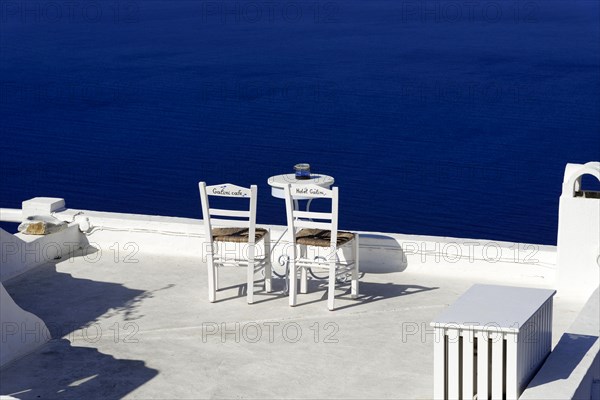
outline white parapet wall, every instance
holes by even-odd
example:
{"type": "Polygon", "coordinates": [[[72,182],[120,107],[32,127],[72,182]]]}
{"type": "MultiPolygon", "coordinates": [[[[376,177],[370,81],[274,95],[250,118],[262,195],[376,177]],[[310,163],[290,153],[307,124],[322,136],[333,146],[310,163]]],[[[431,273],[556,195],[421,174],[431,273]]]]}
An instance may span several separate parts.
{"type": "MultiPolygon", "coordinates": [[[[71,221],[66,229],[51,234],[43,235],[12,234],[0,228],[0,282],[4,282],[36,267],[68,257],[74,252],[87,244],[87,239],[80,229],[78,223],[71,221]]],[[[37,197],[22,202],[22,209],[0,209],[0,221],[15,222],[21,222],[34,215],[39,216],[50,217],[54,213],[65,209],[65,199],[57,198],[37,197]]]]}
{"type": "MultiPolygon", "coordinates": [[[[0,228],[0,282],[4,282],[20,275],[34,268],[67,258],[74,252],[86,244],[87,240],[80,230],[77,223],[71,223],[65,230],[46,235],[36,235],[12,234],[0,228]]],[[[0,283],[0,367],[27,354],[47,342],[50,338],[50,334],[44,322],[39,317],[20,308],[0,283]]],[[[16,210],[2,209],[1,221],[19,222],[31,215],[42,215],[49,216],[53,212],[64,208],[64,200],[52,198],[38,198],[23,202],[23,210],[16,210]]]]}
{"type": "MultiPolygon", "coordinates": [[[[473,278],[478,277],[480,282],[511,283],[517,279],[524,285],[530,284],[554,287],[556,271],[556,247],[532,244],[503,242],[487,240],[396,234],[398,233],[358,232],[361,236],[361,270],[368,273],[401,272],[408,268],[414,272],[452,277],[458,274],[466,274],[473,278]]],[[[36,198],[23,203],[32,212],[39,214],[48,214],[77,228],[82,232],[79,239],[83,246],[93,246],[97,257],[118,255],[124,257],[134,256],[139,252],[159,255],[174,254],[180,257],[190,257],[204,260],[208,244],[205,242],[203,221],[199,219],[105,212],[64,208],[64,201],[50,198],[36,198]]],[[[285,226],[260,225],[271,230],[273,263],[279,261],[286,248],[285,226]]],[[[15,215],[17,211],[4,209],[3,215],[15,215]]],[[[18,238],[25,239],[24,235],[17,234],[18,238]]]]}
{"type": "Polygon", "coordinates": [[[0,344],[0,367],[5,365],[29,353],[48,341],[50,338],[50,333],[42,320],[33,314],[23,310],[17,305],[1,283],[0,284],[0,333],[1,337],[0,344]]]}
{"type": "Polygon", "coordinates": [[[48,216],[52,213],[65,208],[65,203],[64,199],[60,198],[41,197],[37,197],[22,202],[22,218],[25,219],[31,216],[40,215],[48,216]]]}
{"type": "Polygon", "coordinates": [[[567,164],[564,177],[562,192],[560,199],[557,245],[558,293],[587,299],[598,286],[600,279],[600,198],[593,192],[589,192],[582,188],[582,176],[587,175],[595,176],[600,182],[600,162],[589,162],[584,165],[578,164],[567,164]]]}
{"type": "MultiPolygon", "coordinates": [[[[360,232],[362,271],[370,273],[400,272],[408,268],[415,272],[432,273],[451,277],[459,273],[480,274],[482,281],[514,281],[515,277],[524,282],[545,282],[551,287],[554,283],[556,256],[556,247],[552,246],[473,239],[408,235],[394,233],[360,232]]],[[[104,253],[113,254],[118,247],[123,255],[133,252],[156,254],[176,254],[181,257],[189,257],[203,259],[207,246],[204,236],[203,221],[199,219],[104,212],[73,209],[66,209],[52,214],[56,218],[78,224],[90,245],[104,253]]],[[[271,230],[273,261],[277,261],[284,252],[286,241],[285,226],[271,225],[259,225],[271,230]]]]}
{"type": "Polygon", "coordinates": [[[563,335],[542,367],[519,399],[523,400],[596,399],[600,393],[592,393],[599,388],[594,382],[600,380],[600,324],[599,320],[600,310],[600,299],[598,289],[591,296],[575,321],[563,335]]]}
{"type": "Polygon", "coordinates": [[[0,228],[0,283],[13,278],[38,266],[46,264],[68,256],[87,243],[85,236],[81,233],[77,224],[70,224],[65,230],[47,235],[41,236],[34,235],[12,234],[0,228]]]}

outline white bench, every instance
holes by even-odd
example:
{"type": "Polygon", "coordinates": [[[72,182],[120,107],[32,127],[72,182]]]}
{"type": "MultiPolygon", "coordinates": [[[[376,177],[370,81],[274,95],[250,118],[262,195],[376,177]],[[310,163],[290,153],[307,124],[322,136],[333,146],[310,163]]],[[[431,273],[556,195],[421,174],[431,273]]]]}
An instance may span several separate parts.
{"type": "Polygon", "coordinates": [[[517,399],[551,351],[552,339],[552,301],[556,290],[538,289],[478,284],[473,286],[430,324],[435,329],[434,358],[434,399],[473,399],[476,395],[478,400],[489,399],[517,399]]]}

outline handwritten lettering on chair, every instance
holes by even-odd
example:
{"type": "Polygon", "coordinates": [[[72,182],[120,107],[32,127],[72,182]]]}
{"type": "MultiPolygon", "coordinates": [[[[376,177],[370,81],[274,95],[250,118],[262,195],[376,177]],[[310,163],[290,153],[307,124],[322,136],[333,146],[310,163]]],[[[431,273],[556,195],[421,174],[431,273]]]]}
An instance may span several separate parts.
{"type": "Polygon", "coordinates": [[[299,195],[307,197],[326,197],[330,196],[331,190],[326,189],[317,185],[309,185],[292,185],[293,195],[299,195]]]}
{"type": "Polygon", "coordinates": [[[250,196],[250,190],[236,185],[230,184],[224,184],[220,185],[216,185],[207,187],[207,191],[212,195],[216,196],[229,197],[246,197],[250,196]]]}

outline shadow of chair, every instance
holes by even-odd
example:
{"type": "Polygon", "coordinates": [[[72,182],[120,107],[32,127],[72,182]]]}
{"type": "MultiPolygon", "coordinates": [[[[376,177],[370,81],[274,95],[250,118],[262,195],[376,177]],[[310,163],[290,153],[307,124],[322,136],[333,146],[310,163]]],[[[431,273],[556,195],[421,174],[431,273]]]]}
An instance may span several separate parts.
{"type": "MultiPolygon", "coordinates": [[[[342,286],[347,286],[343,294],[337,296],[341,299],[349,299],[353,303],[340,305],[336,310],[340,310],[363,305],[379,301],[405,296],[417,294],[439,289],[439,287],[430,287],[418,285],[409,285],[389,283],[380,283],[361,280],[361,289],[357,298],[350,299],[351,290],[348,284],[338,284],[337,290],[342,286]]],[[[327,292],[325,291],[328,282],[319,280],[312,279],[308,281],[309,289],[311,292],[320,291],[324,291],[321,298],[305,302],[297,305],[302,306],[322,301],[327,298],[327,292]]]]}

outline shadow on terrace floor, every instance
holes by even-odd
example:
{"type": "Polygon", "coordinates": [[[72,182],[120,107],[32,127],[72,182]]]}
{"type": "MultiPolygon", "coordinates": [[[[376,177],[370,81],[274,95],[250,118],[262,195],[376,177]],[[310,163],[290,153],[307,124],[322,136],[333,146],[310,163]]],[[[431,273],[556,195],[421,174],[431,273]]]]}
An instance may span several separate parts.
{"type": "Polygon", "coordinates": [[[555,368],[547,371],[537,376],[531,383],[529,387],[541,386],[551,382],[564,380],[568,379],[584,357],[592,347],[598,341],[598,336],[574,334],[565,332],[551,354],[553,356],[548,360],[552,361],[555,368]]]}
{"type": "MultiPolygon", "coordinates": [[[[439,287],[429,287],[418,285],[411,285],[388,283],[381,283],[360,281],[359,288],[359,294],[357,298],[351,300],[352,304],[346,304],[338,303],[335,309],[340,310],[388,299],[421,293],[439,289],[439,287]]],[[[299,297],[299,306],[327,300],[327,285],[326,281],[308,281],[308,292],[322,291],[322,295],[320,299],[307,302],[301,303],[299,297]]],[[[348,289],[340,296],[335,296],[341,298],[349,299],[351,294],[350,283],[344,284],[348,289]]]]}
{"type": "Polygon", "coordinates": [[[72,346],[67,339],[53,339],[35,352],[9,365],[2,372],[0,379],[0,394],[13,396],[22,400],[33,399],[114,399],[123,397],[153,378],[158,374],[157,370],[146,367],[144,361],[120,359],[101,353],[95,348],[72,346]]]}
{"type": "Polygon", "coordinates": [[[100,353],[93,345],[94,340],[86,340],[86,347],[76,347],[63,337],[74,338],[73,332],[84,330],[110,310],[123,313],[125,320],[133,320],[141,317],[135,313],[141,299],[152,296],[151,292],[131,289],[120,284],[75,278],[70,274],[57,271],[56,265],[51,264],[39,267],[5,283],[6,290],[20,307],[39,316],[46,324],[50,332],[52,339],[38,350],[4,367],[0,376],[0,394],[6,395],[11,394],[22,399],[35,398],[119,398],[134,390],[157,375],[159,371],[146,367],[143,361],[136,360],[116,359],[110,355],[100,353]]]}
{"type": "MultiPolygon", "coordinates": [[[[371,282],[365,281],[367,274],[363,274],[360,281],[359,297],[351,300],[353,304],[342,305],[338,303],[336,310],[344,309],[371,303],[382,300],[425,292],[439,289],[439,287],[429,287],[418,285],[408,285],[400,284],[371,282]]],[[[320,280],[309,278],[307,283],[308,287],[308,293],[319,292],[323,294],[317,299],[307,301],[303,301],[302,294],[298,292],[298,302],[297,306],[302,306],[319,302],[326,301],[327,297],[327,280],[320,280]]],[[[268,294],[261,290],[257,292],[262,296],[269,296],[261,299],[260,297],[255,299],[255,304],[266,302],[283,297],[288,297],[281,292],[284,288],[284,283],[283,279],[275,279],[273,285],[274,292],[268,294]]],[[[218,299],[217,302],[227,301],[246,296],[246,283],[221,287],[218,292],[225,293],[230,292],[234,289],[237,289],[234,295],[230,294],[223,298],[218,299]]],[[[339,289],[344,288],[345,292],[342,295],[336,294],[336,298],[350,299],[350,282],[345,283],[339,283],[335,286],[339,289]]],[[[254,281],[257,285],[262,284],[262,281],[254,281]]]]}
{"type": "MultiPolygon", "coordinates": [[[[97,318],[110,312],[110,314],[122,313],[124,321],[132,321],[142,317],[139,313],[138,306],[145,299],[153,297],[153,292],[149,291],[130,289],[119,283],[106,282],[77,278],[68,273],[58,272],[55,264],[48,264],[37,268],[5,283],[5,288],[20,307],[38,316],[45,322],[54,338],[59,338],[65,336],[74,331],[85,327],[97,320],[97,318]]],[[[86,253],[86,257],[93,253],[95,249],[86,253]]],[[[168,285],[160,290],[169,288],[174,285],[168,285]]],[[[83,257],[82,253],[74,257],[83,257]]],[[[72,260],[65,260],[64,263],[68,263],[72,260]]]]}
{"type": "MultiPolygon", "coordinates": [[[[360,267],[360,295],[350,305],[336,306],[336,309],[342,309],[386,299],[440,289],[436,287],[429,287],[418,285],[405,285],[401,284],[369,282],[367,277],[371,274],[380,275],[407,271],[408,265],[407,258],[404,250],[394,237],[383,234],[361,234],[360,267]]],[[[254,303],[257,304],[270,301],[280,297],[288,297],[282,293],[286,284],[282,278],[285,274],[285,267],[274,263],[273,268],[275,273],[279,273],[273,282],[273,292],[268,294],[258,287],[263,285],[264,279],[255,280],[255,287],[256,293],[262,295],[255,299],[254,303]]],[[[308,284],[308,293],[322,292],[320,299],[303,302],[300,296],[298,306],[306,305],[327,300],[327,272],[321,272],[322,279],[314,279],[309,277],[308,284]]],[[[216,302],[223,302],[246,296],[247,292],[246,283],[241,283],[219,287],[218,292],[223,293],[216,302]]],[[[343,284],[338,283],[337,287],[349,287],[341,297],[350,298],[349,281],[343,284]]]]}

